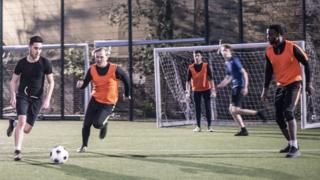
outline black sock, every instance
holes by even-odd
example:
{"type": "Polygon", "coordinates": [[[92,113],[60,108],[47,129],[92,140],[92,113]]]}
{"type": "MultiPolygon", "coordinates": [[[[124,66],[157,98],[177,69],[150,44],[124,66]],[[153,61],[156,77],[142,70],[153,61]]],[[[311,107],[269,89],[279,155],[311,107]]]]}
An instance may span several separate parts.
{"type": "Polygon", "coordinates": [[[84,146],[88,146],[88,141],[90,134],[90,127],[83,127],[82,130],[82,143],[83,141],[82,145],[84,146]]]}
{"type": "Polygon", "coordinates": [[[247,131],[246,127],[242,127],[241,130],[243,132],[247,132],[247,131]]]}

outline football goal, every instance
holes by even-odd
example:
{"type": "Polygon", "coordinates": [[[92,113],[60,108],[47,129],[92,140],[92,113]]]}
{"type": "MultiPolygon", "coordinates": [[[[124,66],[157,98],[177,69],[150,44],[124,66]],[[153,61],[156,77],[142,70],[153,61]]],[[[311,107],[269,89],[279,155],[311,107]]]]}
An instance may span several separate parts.
{"type": "MultiPolygon", "coordinates": [[[[208,63],[210,67],[216,85],[221,82],[225,75],[225,62],[222,56],[216,53],[219,45],[212,45],[209,46],[173,47],[167,48],[154,48],[154,55],[155,81],[157,126],[161,127],[182,125],[195,124],[195,111],[193,99],[187,99],[185,95],[185,85],[187,78],[187,73],[188,65],[193,63],[193,52],[201,49],[204,53],[204,61],[208,63]]],[[[276,85],[274,81],[270,84],[268,101],[264,103],[260,101],[260,96],[264,83],[265,49],[268,43],[250,43],[246,44],[231,44],[236,56],[240,57],[241,61],[249,76],[249,92],[242,104],[243,108],[262,110],[266,111],[267,119],[270,123],[275,120],[274,114],[274,100],[273,96],[276,89],[276,85]]],[[[315,107],[319,104],[319,96],[317,92],[314,95],[307,98],[304,86],[301,96],[301,108],[296,109],[297,117],[301,118],[302,128],[315,127],[319,127],[319,108],[315,107]],[[311,104],[308,108],[306,103],[311,104]]],[[[228,110],[230,99],[231,88],[228,87],[223,89],[219,89],[217,93],[217,97],[211,99],[213,123],[234,123],[228,110]]],[[[309,55],[309,59],[312,69],[314,83],[319,81],[320,76],[315,68],[319,66],[315,56],[310,53],[315,51],[306,49],[309,55]]],[[[258,117],[244,116],[245,120],[253,123],[262,122],[258,117]]],[[[306,47],[304,41],[295,41],[298,45],[304,48],[306,47]]],[[[203,124],[205,120],[204,108],[202,108],[202,114],[203,124]]]]}

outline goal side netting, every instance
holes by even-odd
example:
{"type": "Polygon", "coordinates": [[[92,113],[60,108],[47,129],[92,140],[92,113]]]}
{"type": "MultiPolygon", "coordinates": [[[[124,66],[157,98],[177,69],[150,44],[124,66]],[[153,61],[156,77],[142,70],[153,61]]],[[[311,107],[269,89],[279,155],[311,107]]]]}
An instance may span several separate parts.
{"type": "MultiPolygon", "coordinates": [[[[200,50],[204,52],[204,61],[209,64],[215,84],[221,82],[225,75],[225,62],[222,56],[216,53],[218,45],[210,46],[175,47],[165,48],[154,48],[155,81],[157,126],[160,127],[195,124],[196,123],[194,103],[193,99],[187,99],[185,95],[185,84],[187,80],[187,74],[188,66],[193,63],[193,51],[200,50]]],[[[241,61],[249,76],[249,92],[242,103],[242,107],[247,109],[264,110],[266,113],[268,122],[273,122],[275,119],[274,114],[274,100],[273,96],[276,89],[276,85],[274,81],[270,84],[268,101],[263,103],[260,100],[260,95],[263,87],[264,79],[265,55],[265,49],[268,43],[249,43],[247,44],[231,44],[236,56],[240,57],[241,61]]],[[[211,99],[211,109],[212,119],[214,124],[219,124],[234,123],[228,109],[230,102],[231,87],[229,86],[220,90],[217,93],[217,97],[211,99]]],[[[301,98],[301,108],[297,108],[297,117],[302,119],[303,128],[307,127],[309,123],[307,120],[307,109],[306,105],[308,98],[303,87],[301,98]]],[[[246,122],[258,123],[263,122],[256,116],[243,116],[246,122]]],[[[201,115],[202,124],[206,124],[205,112],[205,108],[202,108],[202,117],[201,115]]],[[[298,41],[295,43],[304,48],[305,46],[305,41],[298,41]]],[[[314,107],[312,119],[317,119],[316,110],[314,107]]],[[[311,63],[316,63],[315,57],[311,56],[309,59],[311,63]]],[[[312,97],[314,103],[318,97],[312,97]]],[[[314,80],[319,77],[313,77],[314,80]]],[[[313,75],[319,76],[317,73],[313,75]]]]}

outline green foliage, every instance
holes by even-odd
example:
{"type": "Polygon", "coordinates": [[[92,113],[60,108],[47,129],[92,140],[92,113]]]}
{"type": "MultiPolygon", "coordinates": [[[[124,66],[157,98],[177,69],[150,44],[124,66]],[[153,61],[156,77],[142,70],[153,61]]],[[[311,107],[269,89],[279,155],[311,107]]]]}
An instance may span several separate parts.
{"type": "Polygon", "coordinates": [[[74,48],[70,48],[66,50],[65,51],[65,75],[68,75],[73,76],[79,79],[82,79],[84,75],[84,54],[82,50],[80,49],[74,48]]]}
{"type": "MultiPolygon", "coordinates": [[[[147,24],[149,28],[145,38],[147,39],[171,39],[176,38],[180,36],[179,34],[174,37],[173,28],[174,22],[173,11],[179,9],[187,11],[184,1],[163,0],[159,0],[143,1],[136,0],[134,4],[132,12],[133,14],[133,26],[138,28],[143,20],[147,20],[147,24]]],[[[146,45],[144,46],[140,46],[135,49],[134,58],[138,60],[135,64],[134,70],[137,71],[142,72],[146,75],[153,74],[153,51],[154,45],[146,45]]],[[[107,21],[111,26],[116,24],[122,27],[126,27],[128,20],[128,8],[126,3],[125,3],[110,7],[112,9],[107,9],[103,8],[99,9],[99,14],[103,17],[107,17],[108,21],[107,21]]]]}

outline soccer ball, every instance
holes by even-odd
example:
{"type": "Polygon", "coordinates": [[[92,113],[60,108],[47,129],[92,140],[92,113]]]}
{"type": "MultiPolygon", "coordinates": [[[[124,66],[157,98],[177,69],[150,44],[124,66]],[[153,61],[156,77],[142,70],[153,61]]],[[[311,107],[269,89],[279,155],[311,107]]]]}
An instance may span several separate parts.
{"type": "Polygon", "coordinates": [[[68,159],[69,158],[69,154],[67,150],[62,146],[55,146],[55,147],[51,149],[50,154],[50,158],[51,162],[55,163],[56,164],[61,164],[65,163],[68,159]]]}

